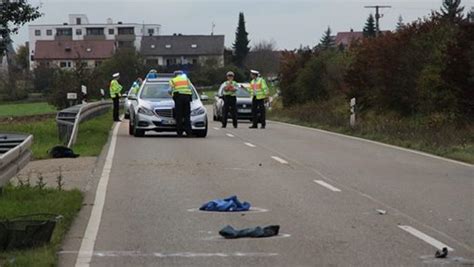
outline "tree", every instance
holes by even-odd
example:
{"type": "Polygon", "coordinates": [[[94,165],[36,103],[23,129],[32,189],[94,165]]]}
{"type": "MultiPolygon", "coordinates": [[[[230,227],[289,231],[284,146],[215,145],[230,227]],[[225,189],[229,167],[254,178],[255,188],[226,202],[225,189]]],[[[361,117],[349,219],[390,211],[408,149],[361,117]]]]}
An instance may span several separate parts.
{"type": "Polygon", "coordinates": [[[260,71],[263,75],[276,74],[278,73],[280,62],[280,52],[276,51],[276,44],[274,40],[270,40],[268,41],[264,40],[255,44],[252,48],[245,61],[245,66],[250,69],[255,69],[260,71]]]}
{"type": "Polygon", "coordinates": [[[35,7],[29,4],[28,4],[26,0],[18,0],[14,2],[6,1],[2,0],[0,4],[0,56],[2,56],[6,49],[7,45],[11,43],[10,35],[18,33],[19,28],[26,23],[34,20],[38,18],[42,15],[39,11],[39,7],[35,7]]]}
{"type": "Polygon", "coordinates": [[[250,50],[249,46],[248,34],[246,31],[244,15],[241,11],[239,14],[239,19],[238,26],[236,32],[236,36],[235,41],[233,45],[234,53],[234,63],[239,67],[243,67],[243,63],[246,57],[250,50]]]}
{"type": "Polygon", "coordinates": [[[461,1],[462,0],[443,0],[442,6],[440,10],[441,11],[437,13],[440,15],[444,18],[450,20],[448,21],[457,22],[463,19],[463,15],[464,7],[460,7],[461,1]]]}
{"type": "Polygon", "coordinates": [[[26,45],[22,45],[18,47],[16,57],[16,62],[18,66],[19,67],[23,70],[28,70],[29,68],[29,50],[27,46],[26,45]]]}
{"type": "Polygon", "coordinates": [[[371,13],[368,18],[364,28],[363,31],[364,37],[375,37],[376,35],[376,30],[374,17],[371,13]]]}
{"type": "Polygon", "coordinates": [[[326,31],[325,31],[323,36],[320,41],[320,45],[319,43],[320,48],[324,50],[328,49],[332,47],[334,47],[335,44],[333,39],[331,35],[331,30],[329,26],[328,27],[326,31]]]}
{"type": "Polygon", "coordinates": [[[400,31],[403,28],[405,24],[403,22],[403,18],[400,14],[399,16],[398,21],[396,25],[396,31],[400,31]]]}

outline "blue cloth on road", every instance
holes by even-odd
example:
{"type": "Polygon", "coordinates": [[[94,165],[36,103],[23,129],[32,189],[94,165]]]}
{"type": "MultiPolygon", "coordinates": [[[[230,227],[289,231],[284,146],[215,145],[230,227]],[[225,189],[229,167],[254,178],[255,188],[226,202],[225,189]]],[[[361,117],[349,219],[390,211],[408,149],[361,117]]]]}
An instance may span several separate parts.
{"type": "Polygon", "coordinates": [[[229,212],[233,212],[248,211],[250,208],[251,204],[247,202],[243,202],[243,203],[238,200],[237,196],[231,196],[231,197],[223,199],[216,199],[204,204],[200,208],[200,210],[207,211],[229,212]]]}

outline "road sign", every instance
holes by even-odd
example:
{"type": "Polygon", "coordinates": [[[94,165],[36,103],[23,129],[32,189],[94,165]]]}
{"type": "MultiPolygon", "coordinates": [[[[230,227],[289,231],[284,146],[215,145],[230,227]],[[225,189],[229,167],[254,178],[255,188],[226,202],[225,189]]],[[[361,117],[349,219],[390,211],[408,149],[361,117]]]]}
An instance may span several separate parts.
{"type": "Polygon", "coordinates": [[[70,100],[76,100],[77,98],[77,93],[67,93],[67,99],[70,100]]]}
{"type": "Polygon", "coordinates": [[[81,89],[82,92],[85,96],[87,93],[87,87],[83,85],[82,84],[81,89]]]}

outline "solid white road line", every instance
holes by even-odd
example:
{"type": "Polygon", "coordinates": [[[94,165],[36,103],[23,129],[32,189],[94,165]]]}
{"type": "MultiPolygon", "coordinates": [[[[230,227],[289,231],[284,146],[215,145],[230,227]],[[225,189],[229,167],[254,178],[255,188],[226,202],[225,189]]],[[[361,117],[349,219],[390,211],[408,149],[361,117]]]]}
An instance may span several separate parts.
{"type": "Polygon", "coordinates": [[[325,187],[330,190],[336,192],[341,192],[341,190],[340,189],[333,186],[329,184],[324,181],[320,180],[314,180],[314,182],[324,187],[325,187]]]}
{"type": "MultiPolygon", "coordinates": [[[[93,256],[100,257],[131,257],[135,258],[140,257],[168,258],[191,258],[214,257],[269,257],[278,256],[278,253],[256,252],[244,252],[222,253],[211,253],[189,252],[165,253],[155,252],[147,253],[139,251],[97,251],[92,254],[93,256]]],[[[62,251],[58,254],[74,254],[78,252],[72,251],[62,251]]]]}
{"type": "Polygon", "coordinates": [[[256,147],[256,146],[250,143],[246,142],[244,144],[250,147],[256,147]]]}
{"type": "Polygon", "coordinates": [[[90,266],[91,259],[93,255],[95,243],[101,221],[101,217],[102,215],[106,197],[106,193],[114,156],[117,138],[117,134],[120,127],[121,123],[116,123],[113,131],[109,148],[106,157],[103,169],[96,192],[95,198],[92,211],[89,220],[81,245],[75,265],[77,267],[86,267],[90,266]]]}
{"type": "Polygon", "coordinates": [[[288,163],[287,161],[276,156],[272,156],[271,158],[277,161],[282,164],[288,164],[288,163]]]}
{"type": "Polygon", "coordinates": [[[425,234],[410,226],[403,225],[399,225],[398,227],[407,232],[424,241],[429,244],[438,249],[441,249],[445,247],[449,250],[447,251],[453,251],[454,249],[439,241],[425,234]]]}
{"type": "Polygon", "coordinates": [[[232,134],[228,133],[226,134],[227,136],[233,138],[231,137],[236,137],[232,134]]]}
{"type": "Polygon", "coordinates": [[[378,145],[398,150],[415,154],[420,155],[427,157],[461,165],[473,168],[474,165],[467,163],[438,156],[423,152],[405,148],[393,145],[383,143],[376,141],[361,138],[347,135],[328,131],[316,128],[312,128],[304,126],[275,121],[271,121],[272,123],[289,126],[291,127],[309,130],[327,134],[346,138],[361,141],[378,145]]]}

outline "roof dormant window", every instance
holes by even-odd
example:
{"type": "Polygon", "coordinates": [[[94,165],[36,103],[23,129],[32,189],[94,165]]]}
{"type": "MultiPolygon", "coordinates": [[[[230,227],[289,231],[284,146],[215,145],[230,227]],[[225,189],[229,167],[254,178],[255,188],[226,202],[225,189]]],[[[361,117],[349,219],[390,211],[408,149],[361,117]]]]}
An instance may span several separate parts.
{"type": "Polygon", "coordinates": [[[192,43],[191,48],[197,48],[197,44],[193,44],[192,43]]]}
{"type": "Polygon", "coordinates": [[[152,44],[149,46],[153,49],[156,47],[154,46],[156,45],[152,44]]]}
{"type": "Polygon", "coordinates": [[[166,43],[165,48],[170,49],[171,48],[171,44],[167,44],[166,43]]]}

